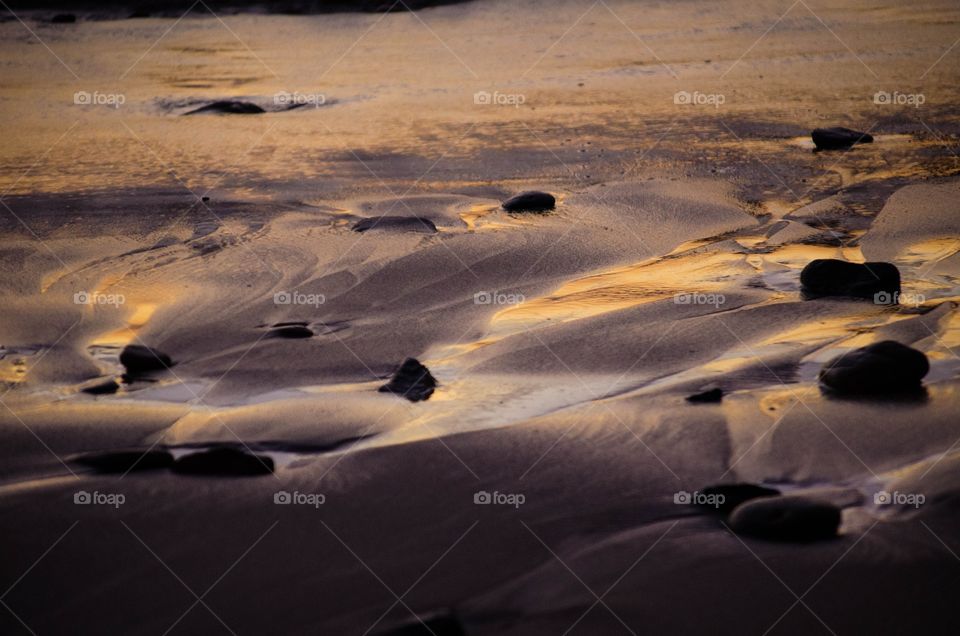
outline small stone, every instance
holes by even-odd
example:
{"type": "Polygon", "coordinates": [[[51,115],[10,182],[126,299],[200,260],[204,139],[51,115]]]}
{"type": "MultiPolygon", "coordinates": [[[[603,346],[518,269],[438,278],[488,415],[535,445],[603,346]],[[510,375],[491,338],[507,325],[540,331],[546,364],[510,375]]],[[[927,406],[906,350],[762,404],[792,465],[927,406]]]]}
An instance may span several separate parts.
{"type": "Polygon", "coordinates": [[[113,394],[117,392],[120,386],[114,377],[109,379],[89,385],[81,389],[84,393],[95,395],[102,395],[113,394]]]}
{"type": "Polygon", "coordinates": [[[119,357],[120,363],[124,365],[130,375],[134,375],[168,369],[174,365],[171,359],[168,355],[150,347],[135,344],[125,346],[119,357]]]}
{"type": "Polygon", "coordinates": [[[856,395],[898,394],[922,391],[922,379],[929,371],[929,361],[924,353],[903,344],[889,340],[872,344],[841,355],[824,364],[819,374],[819,380],[821,384],[836,393],[856,395]]]}
{"type": "Polygon", "coordinates": [[[801,272],[800,281],[804,291],[811,295],[824,296],[842,296],[871,299],[880,304],[890,304],[899,295],[901,287],[899,270],[892,263],[880,262],[853,263],[836,259],[816,259],[807,264],[801,272]]]}
{"type": "Polygon", "coordinates": [[[400,216],[382,216],[363,219],[354,224],[351,229],[356,232],[364,232],[372,230],[387,230],[427,233],[436,233],[437,229],[434,223],[430,220],[425,218],[413,216],[408,217],[400,216]]]}
{"type": "Polygon", "coordinates": [[[84,454],[73,459],[75,463],[88,467],[99,473],[111,474],[164,469],[171,467],[174,461],[172,454],[162,449],[150,449],[144,450],[134,449],[84,454]]]}
{"type": "Polygon", "coordinates": [[[436,380],[427,368],[414,358],[407,358],[388,383],[379,388],[379,392],[391,392],[402,396],[413,402],[427,400],[432,394],[437,384],[436,380]]]}
{"type": "Polygon", "coordinates": [[[268,456],[261,456],[252,454],[241,449],[226,447],[221,447],[186,455],[177,460],[172,466],[173,472],[180,474],[203,476],[258,476],[272,473],[274,469],[274,461],[268,456]]]}
{"type": "Polygon", "coordinates": [[[233,100],[219,100],[185,113],[185,115],[204,114],[204,113],[215,114],[261,114],[267,112],[258,105],[252,103],[233,100]]]}
{"type": "Polygon", "coordinates": [[[723,500],[716,508],[717,512],[724,515],[728,514],[741,504],[753,499],[776,496],[780,495],[780,491],[776,489],[748,483],[735,483],[731,484],[721,484],[705,488],[700,492],[705,495],[723,495],[723,500]]]}
{"type": "Polygon", "coordinates": [[[722,401],[724,393],[722,389],[718,388],[714,388],[695,394],[686,397],[686,401],[693,403],[718,403],[722,401]]]}
{"type": "Polygon", "coordinates": [[[309,338],[315,335],[311,329],[302,325],[283,325],[281,326],[276,326],[266,335],[271,338],[298,339],[309,338]]]}
{"type": "Polygon", "coordinates": [[[554,209],[555,205],[555,197],[549,193],[538,191],[526,191],[512,197],[502,203],[503,209],[510,212],[544,212],[554,209]]]}
{"type": "Polygon", "coordinates": [[[811,542],[836,537],[842,518],[841,509],[833,504],[802,496],[779,496],[777,497],[764,497],[747,501],[734,509],[729,519],[729,526],[735,533],[773,541],[798,542],[811,542]]]}
{"type": "Polygon", "coordinates": [[[811,136],[818,150],[826,150],[843,149],[848,148],[858,143],[872,143],[874,140],[870,134],[863,132],[856,131],[842,127],[832,127],[830,128],[818,128],[812,131],[811,136]]]}

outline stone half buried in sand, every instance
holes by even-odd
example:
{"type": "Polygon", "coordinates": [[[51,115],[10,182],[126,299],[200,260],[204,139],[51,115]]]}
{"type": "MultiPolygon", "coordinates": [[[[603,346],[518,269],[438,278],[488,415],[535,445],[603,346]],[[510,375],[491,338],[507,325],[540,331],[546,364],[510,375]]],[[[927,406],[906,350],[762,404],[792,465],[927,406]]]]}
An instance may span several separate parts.
{"type": "Polygon", "coordinates": [[[135,344],[125,346],[119,357],[119,361],[126,369],[128,374],[132,376],[168,369],[174,365],[170,357],[166,354],[150,347],[135,344]]]}
{"type": "Polygon", "coordinates": [[[870,299],[880,304],[892,304],[901,291],[900,272],[894,264],[883,262],[867,262],[862,264],[833,259],[816,259],[806,265],[799,276],[804,293],[815,296],[840,296],[870,299]]]}
{"type": "Polygon", "coordinates": [[[203,451],[185,455],[176,461],[172,467],[173,472],[186,475],[205,476],[258,476],[270,474],[274,471],[274,461],[268,456],[256,455],[239,448],[227,447],[218,447],[203,451]]]}
{"type": "Polygon", "coordinates": [[[418,617],[406,623],[379,633],[383,636],[465,636],[466,632],[456,616],[448,612],[442,612],[429,617],[418,617]]]}
{"type": "Polygon", "coordinates": [[[832,127],[830,128],[817,128],[811,132],[811,136],[815,145],[818,150],[832,150],[848,148],[859,143],[872,143],[874,140],[870,134],[841,127],[832,127]]]}
{"type": "Polygon", "coordinates": [[[363,219],[354,224],[351,229],[356,232],[364,232],[372,230],[429,233],[437,233],[436,225],[430,220],[425,218],[414,216],[383,216],[363,219]]]}
{"type": "Polygon", "coordinates": [[[922,380],[929,370],[929,361],[924,353],[897,342],[888,340],[872,344],[843,354],[826,363],[819,373],[819,383],[834,393],[845,395],[898,395],[923,393],[922,380]]]}
{"type": "Polygon", "coordinates": [[[83,454],[74,458],[73,462],[91,469],[99,473],[108,474],[125,473],[135,471],[144,471],[170,468],[174,462],[173,454],[163,449],[127,449],[83,454]]]}
{"type": "Polygon", "coordinates": [[[402,396],[413,402],[429,399],[437,385],[437,382],[428,369],[417,360],[413,358],[407,358],[389,382],[377,389],[381,392],[391,392],[402,396]]]}
{"type": "Polygon", "coordinates": [[[722,401],[724,393],[722,389],[718,387],[715,387],[710,389],[690,395],[685,398],[688,402],[697,404],[708,403],[719,403],[722,401]]]}
{"type": "Polygon", "coordinates": [[[525,191],[510,198],[502,203],[502,208],[509,212],[545,212],[554,209],[556,201],[554,196],[548,193],[539,191],[525,191]]]}
{"type": "Polygon", "coordinates": [[[777,496],[781,494],[779,490],[772,488],[749,483],[733,483],[710,486],[702,489],[701,493],[708,496],[704,500],[718,503],[714,505],[699,505],[723,515],[727,515],[740,505],[754,499],[777,496]]]}
{"type": "Polygon", "coordinates": [[[263,108],[253,103],[234,100],[219,100],[184,113],[185,115],[204,114],[261,114],[266,112],[263,108]]]}
{"type": "Polygon", "coordinates": [[[773,541],[796,542],[809,542],[833,538],[836,536],[842,520],[841,509],[834,504],[803,496],[778,496],[757,498],[742,504],[734,509],[729,518],[729,526],[735,533],[773,541]]]}

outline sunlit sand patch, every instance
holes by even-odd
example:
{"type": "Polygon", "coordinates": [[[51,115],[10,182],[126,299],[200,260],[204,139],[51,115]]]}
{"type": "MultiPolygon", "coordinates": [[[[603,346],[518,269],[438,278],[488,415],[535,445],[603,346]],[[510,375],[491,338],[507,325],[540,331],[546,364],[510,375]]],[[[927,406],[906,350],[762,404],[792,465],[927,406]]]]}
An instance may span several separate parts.
{"type": "Polygon", "coordinates": [[[932,264],[950,256],[960,251],[960,238],[939,238],[931,239],[910,245],[907,249],[900,253],[899,259],[906,263],[920,267],[932,268],[932,264]]]}
{"type": "Polygon", "coordinates": [[[716,253],[682,258],[646,260],[634,265],[575,279],[564,284],[548,296],[530,300],[498,312],[491,321],[490,335],[497,336],[543,325],[581,319],[671,297],[677,294],[692,292],[703,293],[716,292],[724,288],[724,280],[731,276],[730,264],[742,261],[742,255],[726,253],[716,253]]]}
{"type": "Polygon", "coordinates": [[[157,303],[142,303],[135,306],[132,314],[127,320],[126,326],[108,333],[103,334],[94,339],[90,344],[91,346],[108,347],[121,347],[133,341],[138,330],[147,323],[158,307],[157,303]]]}

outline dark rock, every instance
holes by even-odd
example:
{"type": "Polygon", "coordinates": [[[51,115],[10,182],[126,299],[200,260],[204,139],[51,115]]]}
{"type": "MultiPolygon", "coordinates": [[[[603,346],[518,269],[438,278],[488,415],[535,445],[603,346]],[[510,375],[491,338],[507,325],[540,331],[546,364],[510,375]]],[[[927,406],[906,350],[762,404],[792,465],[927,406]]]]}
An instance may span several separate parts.
{"type": "Polygon", "coordinates": [[[504,210],[512,212],[542,212],[554,209],[555,205],[555,197],[548,193],[537,191],[527,191],[516,195],[501,204],[504,210]]]}
{"type": "Polygon", "coordinates": [[[302,325],[278,325],[271,329],[267,336],[273,338],[296,339],[309,338],[315,335],[313,331],[307,327],[302,325]]]}
{"type": "Polygon", "coordinates": [[[870,134],[841,127],[832,127],[830,128],[818,128],[812,131],[811,136],[818,150],[826,150],[843,149],[848,148],[858,143],[873,143],[873,138],[870,134]]]}
{"type": "Polygon", "coordinates": [[[693,403],[717,403],[721,402],[724,394],[723,390],[719,388],[713,388],[702,392],[685,397],[687,401],[693,403]]]}
{"type": "Polygon", "coordinates": [[[391,392],[402,396],[413,402],[429,399],[438,383],[427,368],[414,358],[407,358],[389,382],[379,388],[379,392],[391,392]]]}
{"type": "Polygon", "coordinates": [[[459,620],[453,615],[445,613],[432,617],[412,620],[408,623],[382,633],[385,636],[465,636],[465,632],[459,620]]]}
{"type": "MultiPolygon", "coordinates": [[[[722,484],[705,488],[700,492],[705,495],[723,495],[723,501],[715,508],[718,513],[725,515],[733,511],[736,507],[745,502],[753,499],[776,496],[780,495],[780,491],[776,489],[748,483],[735,483],[733,484],[722,484]]],[[[713,510],[713,506],[708,507],[713,510]]]]}
{"type": "Polygon", "coordinates": [[[271,474],[274,469],[274,462],[270,457],[251,454],[241,449],[226,447],[221,447],[186,455],[177,460],[172,466],[173,472],[180,474],[206,476],[257,476],[271,474]]]}
{"type": "Polygon", "coordinates": [[[129,375],[134,376],[139,374],[165,370],[175,365],[168,355],[152,348],[136,344],[125,346],[119,357],[120,363],[124,365],[129,375]]]}
{"type": "Polygon", "coordinates": [[[94,395],[104,395],[116,393],[120,386],[114,377],[107,380],[89,385],[81,389],[84,393],[94,395]]]}
{"type": "Polygon", "coordinates": [[[780,496],[754,499],[735,508],[729,519],[729,527],[738,534],[776,541],[799,542],[811,542],[835,537],[841,523],[841,509],[833,504],[801,496],[780,496]]]}
{"type": "Polygon", "coordinates": [[[57,14],[51,18],[50,22],[54,24],[71,24],[76,22],[76,16],[73,14],[57,14]]]}
{"type": "Polygon", "coordinates": [[[894,264],[883,262],[868,262],[861,264],[834,259],[816,259],[807,264],[801,272],[800,279],[804,292],[814,295],[825,296],[845,296],[870,299],[881,304],[892,303],[900,291],[900,273],[894,264]]]}
{"type": "Polygon", "coordinates": [[[888,340],[872,344],[841,355],[826,363],[822,368],[819,374],[820,383],[836,393],[857,395],[872,394],[887,394],[908,393],[922,391],[922,380],[929,370],[929,363],[924,353],[897,342],[888,340]]]}
{"type": "Polygon", "coordinates": [[[162,469],[170,468],[174,462],[173,454],[163,449],[141,450],[130,450],[112,451],[86,454],[75,458],[74,462],[92,469],[99,473],[111,474],[162,469]]]}
{"type": "Polygon", "coordinates": [[[247,102],[232,100],[221,100],[206,105],[186,113],[184,115],[202,114],[206,113],[211,114],[259,114],[267,112],[258,105],[247,102]]]}
{"type": "Polygon", "coordinates": [[[359,232],[363,232],[371,230],[389,230],[428,233],[436,233],[437,229],[434,223],[428,219],[414,216],[410,217],[396,216],[383,216],[363,219],[352,226],[353,231],[359,232]]]}

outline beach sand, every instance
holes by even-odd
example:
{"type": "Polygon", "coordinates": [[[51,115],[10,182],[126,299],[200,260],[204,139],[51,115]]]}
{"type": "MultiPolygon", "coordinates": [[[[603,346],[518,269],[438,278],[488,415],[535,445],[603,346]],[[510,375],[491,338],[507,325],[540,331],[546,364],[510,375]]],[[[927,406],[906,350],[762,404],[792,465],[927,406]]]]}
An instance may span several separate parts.
{"type": "Polygon", "coordinates": [[[47,12],[24,12],[1,23],[0,264],[0,511],[0,634],[187,633],[380,634],[408,625],[441,636],[448,615],[468,634],[954,634],[960,554],[960,281],[960,87],[960,9],[948,2],[896,5],[850,0],[841,7],[771,2],[514,2],[482,0],[416,11],[311,15],[215,14],[199,5],[182,19],[80,13],[76,24],[49,24],[47,12]],[[766,541],[736,534],[716,514],[676,502],[713,484],[759,483],[843,509],[837,538],[807,543],[766,541]],[[839,397],[819,388],[816,373],[832,357],[887,339],[925,352],[931,367],[920,398],[839,397]],[[274,473],[256,477],[194,476],[160,469],[101,474],[76,461],[83,454],[168,449],[177,457],[211,447],[241,448],[273,460],[274,473]],[[892,262],[903,276],[900,304],[806,296],[800,290],[799,271],[816,258],[892,262]],[[118,354],[131,343],[169,353],[174,367],[99,396],[83,390],[123,375],[118,354]],[[377,389],[411,356],[426,365],[439,384],[428,400],[413,402],[377,389]],[[814,152],[809,132],[819,126],[844,126],[871,133],[876,141],[839,152],[814,152]],[[558,202],[549,213],[506,213],[500,202],[527,189],[551,192],[558,202]],[[241,100],[266,111],[249,115],[185,114],[217,100],[241,100]],[[685,397],[716,386],[725,392],[720,403],[692,404],[685,397]],[[283,322],[310,329],[309,338],[276,337],[283,322]],[[401,217],[358,233],[357,221],[401,217]]]}

